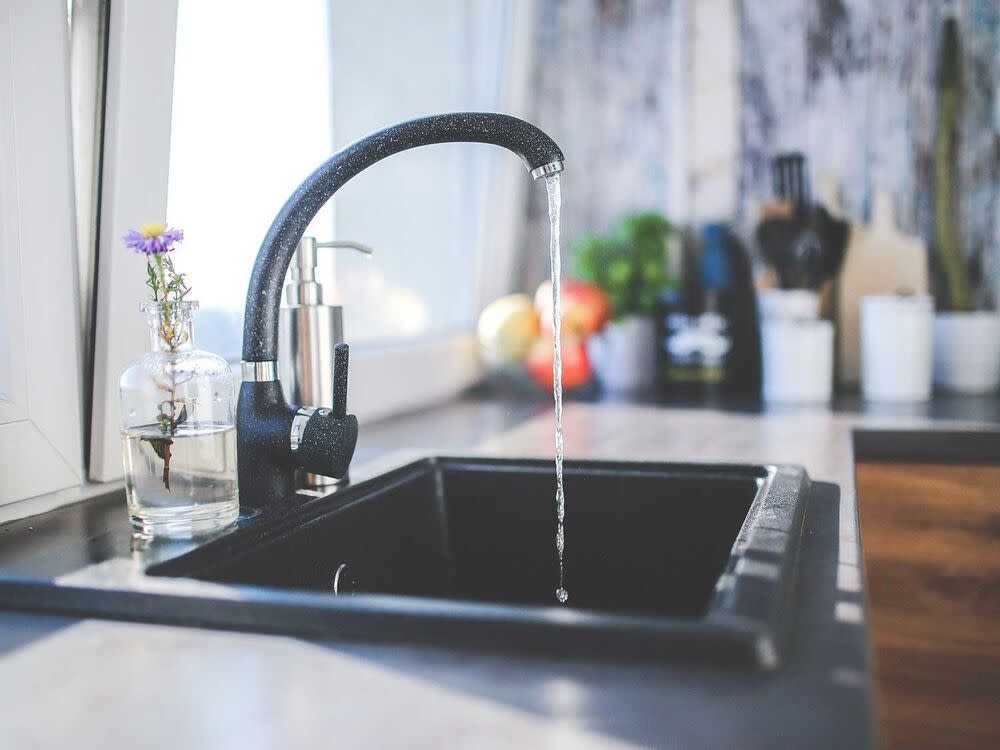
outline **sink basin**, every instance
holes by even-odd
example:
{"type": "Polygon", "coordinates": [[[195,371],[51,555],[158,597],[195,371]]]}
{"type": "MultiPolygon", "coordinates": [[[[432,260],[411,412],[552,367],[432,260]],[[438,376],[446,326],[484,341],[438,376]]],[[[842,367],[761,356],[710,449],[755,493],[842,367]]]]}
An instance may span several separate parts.
{"type": "Polygon", "coordinates": [[[569,603],[557,605],[558,564],[554,544],[554,471],[551,461],[438,458],[424,459],[337,492],[287,515],[263,520],[146,571],[149,576],[192,578],[243,590],[241,601],[194,602],[188,618],[207,624],[311,632],[371,640],[429,641],[574,653],[635,655],[775,667],[780,661],[809,481],[799,467],[679,465],[645,463],[567,462],[565,476],[567,503],[565,569],[569,603]]]}

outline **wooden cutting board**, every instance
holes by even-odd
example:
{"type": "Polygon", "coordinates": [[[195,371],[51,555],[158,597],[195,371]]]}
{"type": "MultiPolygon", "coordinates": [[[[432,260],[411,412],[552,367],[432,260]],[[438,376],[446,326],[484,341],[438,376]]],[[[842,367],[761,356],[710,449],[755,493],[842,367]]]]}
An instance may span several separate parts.
{"type": "Polygon", "coordinates": [[[924,293],[928,292],[928,267],[926,246],[920,238],[902,233],[895,225],[892,195],[886,192],[879,192],[874,199],[871,225],[854,224],[851,228],[844,260],[836,285],[837,361],[838,380],[841,384],[856,385],[860,379],[860,303],[862,296],[870,294],[887,294],[903,292],[924,293]]]}

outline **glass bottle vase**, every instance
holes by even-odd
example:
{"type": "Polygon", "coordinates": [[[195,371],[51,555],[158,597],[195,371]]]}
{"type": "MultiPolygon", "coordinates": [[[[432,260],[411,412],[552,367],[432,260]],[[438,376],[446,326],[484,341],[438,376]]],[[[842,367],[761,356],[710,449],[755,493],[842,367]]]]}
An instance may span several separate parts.
{"type": "Polygon", "coordinates": [[[120,380],[120,402],[127,505],[132,529],[142,537],[188,538],[213,533],[235,522],[239,506],[238,495],[233,373],[229,364],[217,355],[195,348],[192,319],[198,303],[193,301],[171,302],[144,302],[150,334],[151,351],[123,371],[120,380]]]}

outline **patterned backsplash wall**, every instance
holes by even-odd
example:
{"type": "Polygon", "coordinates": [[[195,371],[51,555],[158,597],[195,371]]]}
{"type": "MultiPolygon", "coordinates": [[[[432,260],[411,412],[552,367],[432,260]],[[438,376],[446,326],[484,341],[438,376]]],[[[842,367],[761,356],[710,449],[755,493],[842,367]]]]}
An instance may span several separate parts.
{"type": "Polygon", "coordinates": [[[996,88],[1000,73],[1000,4],[995,0],[971,0],[954,4],[937,0],[825,0],[821,2],[798,0],[745,0],[740,4],[741,54],[741,150],[739,191],[745,216],[754,197],[770,194],[769,158],[778,150],[800,149],[808,156],[813,176],[827,174],[838,180],[846,213],[853,219],[866,219],[873,190],[887,189],[894,193],[899,226],[928,240],[933,237],[933,187],[937,57],[942,25],[950,6],[958,18],[963,48],[963,100],[957,165],[964,250],[969,254],[990,253],[996,282],[995,256],[1000,246],[1000,157],[1000,122],[996,88]]]}
{"type": "MultiPolygon", "coordinates": [[[[604,230],[624,211],[654,207],[681,223],[701,214],[692,203],[693,176],[687,154],[691,140],[694,87],[690,61],[707,57],[693,46],[736,44],[732,79],[718,82],[736,87],[738,146],[734,155],[720,154],[718,168],[731,170],[735,199],[728,218],[751,223],[756,204],[771,195],[770,158],[779,151],[800,150],[808,156],[814,187],[820,175],[837,181],[846,213],[851,219],[866,220],[873,191],[884,188],[894,193],[899,226],[930,240],[933,230],[933,147],[935,127],[937,50],[943,19],[952,12],[959,20],[963,50],[963,98],[958,166],[963,241],[967,254],[982,254],[993,297],[1000,297],[1000,111],[996,83],[1000,78],[1000,4],[995,0],[663,0],[540,0],[537,26],[534,119],[561,143],[568,158],[564,189],[564,236],[569,243],[587,231],[604,230]],[[736,19],[719,19],[720,30],[729,22],[737,29],[733,38],[713,34],[703,23],[693,30],[694,2],[707,2],[736,19]]],[[[534,190],[528,214],[530,237],[543,236],[544,208],[534,190]]],[[[544,259],[531,259],[523,280],[526,286],[544,274],[544,259]]]]}
{"type": "MultiPolygon", "coordinates": [[[[540,0],[536,34],[533,120],[559,143],[567,158],[567,170],[563,178],[562,227],[565,248],[586,232],[605,230],[623,212],[646,208],[668,212],[677,202],[677,192],[684,189],[682,170],[671,169],[681,119],[676,109],[682,105],[682,70],[679,4],[670,0],[648,0],[613,2],[589,0],[540,0]]],[[[543,189],[530,190],[527,238],[546,237],[548,223],[543,189]]],[[[547,274],[547,260],[542,253],[525,252],[522,285],[529,289],[547,274]]]]}

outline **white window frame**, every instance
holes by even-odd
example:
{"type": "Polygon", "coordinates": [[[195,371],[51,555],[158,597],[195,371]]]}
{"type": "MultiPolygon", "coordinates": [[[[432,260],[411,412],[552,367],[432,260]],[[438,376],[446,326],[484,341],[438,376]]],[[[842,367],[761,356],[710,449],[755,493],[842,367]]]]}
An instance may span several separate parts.
{"type": "MultiPolygon", "coordinates": [[[[177,0],[130,0],[112,3],[109,34],[101,219],[99,250],[90,478],[104,482],[121,477],[117,383],[118,373],[126,363],[140,354],[146,345],[144,323],[137,311],[143,289],[141,265],[120,251],[120,239],[127,229],[166,213],[177,0]]],[[[392,346],[357,347],[352,350],[349,407],[364,423],[446,400],[476,382],[482,375],[473,329],[392,346]]],[[[530,181],[517,158],[495,161],[487,181],[490,193],[486,205],[499,207],[475,217],[478,236],[486,238],[484,251],[491,254],[492,272],[475,279],[480,305],[514,288],[520,214],[530,181]]],[[[535,16],[535,0],[512,0],[507,60],[510,65],[504,96],[507,112],[523,115],[527,102],[532,26],[535,16]]],[[[317,153],[317,164],[329,155],[317,153]]]]}
{"type": "Polygon", "coordinates": [[[0,505],[79,485],[82,477],[81,371],[69,92],[69,45],[65,3],[16,0],[0,5],[0,149],[0,282],[2,339],[8,344],[0,349],[9,378],[8,388],[0,397],[0,505]]]}
{"type": "Polygon", "coordinates": [[[124,250],[121,238],[129,229],[166,215],[174,46],[176,27],[176,0],[129,0],[111,2],[108,36],[103,155],[97,260],[91,439],[89,478],[96,481],[112,481],[122,476],[118,378],[124,366],[141,355],[148,343],[146,324],[139,311],[145,292],[145,266],[124,250]]]}

